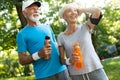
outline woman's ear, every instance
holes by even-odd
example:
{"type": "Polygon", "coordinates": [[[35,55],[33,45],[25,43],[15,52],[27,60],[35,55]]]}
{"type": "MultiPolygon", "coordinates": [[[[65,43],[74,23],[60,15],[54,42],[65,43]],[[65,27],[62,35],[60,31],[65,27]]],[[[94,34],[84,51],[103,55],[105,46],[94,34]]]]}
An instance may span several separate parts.
{"type": "Polygon", "coordinates": [[[64,19],[64,16],[61,17],[64,19]]]}
{"type": "Polygon", "coordinates": [[[62,18],[66,21],[67,21],[67,18],[65,14],[63,14],[62,18]]]}
{"type": "Polygon", "coordinates": [[[66,17],[64,13],[62,16],[63,19],[66,19],[66,17]]]}

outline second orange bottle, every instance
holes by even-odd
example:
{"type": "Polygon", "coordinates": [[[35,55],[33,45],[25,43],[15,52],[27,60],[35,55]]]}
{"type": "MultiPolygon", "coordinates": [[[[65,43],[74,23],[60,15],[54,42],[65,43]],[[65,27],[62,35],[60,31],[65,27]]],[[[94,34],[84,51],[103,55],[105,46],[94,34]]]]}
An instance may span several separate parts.
{"type": "Polygon", "coordinates": [[[74,65],[75,69],[79,69],[83,68],[83,64],[82,55],[80,48],[80,44],[79,43],[75,43],[73,44],[74,50],[72,51],[74,51],[72,55],[75,56],[79,56],[80,60],[76,62],[74,62],[74,65]]]}

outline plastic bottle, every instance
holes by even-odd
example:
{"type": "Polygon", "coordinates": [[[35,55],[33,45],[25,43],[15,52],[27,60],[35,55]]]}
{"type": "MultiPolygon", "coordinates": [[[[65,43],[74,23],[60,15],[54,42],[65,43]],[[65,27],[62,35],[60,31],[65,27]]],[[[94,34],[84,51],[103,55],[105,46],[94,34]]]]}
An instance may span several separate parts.
{"type": "MultiPolygon", "coordinates": [[[[49,36],[45,36],[45,45],[50,44],[50,37],[49,36]]],[[[48,60],[50,59],[50,54],[46,54],[45,59],[48,60]]]]}
{"type": "Polygon", "coordinates": [[[75,56],[79,56],[80,58],[80,60],[76,62],[74,62],[74,65],[75,69],[79,69],[83,68],[83,64],[82,55],[80,48],[80,44],[76,42],[76,43],[73,44],[74,48],[74,51],[72,55],[75,56]]]}

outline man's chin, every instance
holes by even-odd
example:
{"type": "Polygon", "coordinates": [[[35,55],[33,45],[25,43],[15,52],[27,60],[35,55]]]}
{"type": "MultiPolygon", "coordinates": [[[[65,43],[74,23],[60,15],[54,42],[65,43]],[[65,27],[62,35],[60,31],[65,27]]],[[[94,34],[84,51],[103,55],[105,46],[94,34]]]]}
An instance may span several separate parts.
{"type": "Polygon", "coordinates": [[[39,22],[39,19],[29,19],[32,21],[36,23],[39,22]]]}
{"type": "Polygon", "coordinates": [[[40,18],[38,17],[34,17],[33,16],[29,17],[30,20],[34,22],[38,22],[40,18]]]}

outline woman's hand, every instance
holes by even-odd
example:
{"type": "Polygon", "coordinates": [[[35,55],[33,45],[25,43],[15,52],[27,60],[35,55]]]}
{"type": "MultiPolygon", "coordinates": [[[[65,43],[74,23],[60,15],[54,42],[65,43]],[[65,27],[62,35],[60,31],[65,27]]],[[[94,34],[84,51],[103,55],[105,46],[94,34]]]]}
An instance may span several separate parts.
{"type": "Polygon", "coordinates": [[[70,59],[70,63],[73,64],[76,62],[79,62],[80,61],[80,57],[77,55],[72,55],[70,59]]]}

